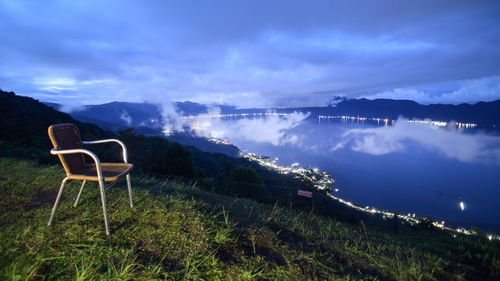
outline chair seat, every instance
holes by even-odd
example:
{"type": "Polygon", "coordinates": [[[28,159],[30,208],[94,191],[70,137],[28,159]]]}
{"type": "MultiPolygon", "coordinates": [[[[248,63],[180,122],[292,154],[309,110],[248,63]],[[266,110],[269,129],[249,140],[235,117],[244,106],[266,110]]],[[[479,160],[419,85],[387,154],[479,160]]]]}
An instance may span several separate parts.
{"type": "MultiPolygon", "coordinates": [[[[126,175],[133,169],[134,165],[129,163],[101,163],[102,172],[104,181],[109,182],[113,182],[117,180],[126,175]]],[[[81,180],[98,181],[98,178],[95,164],[86,164],[83,170],[77,173],[73,173],[67,176],[70,179],[77,180],[81,180]]]]}

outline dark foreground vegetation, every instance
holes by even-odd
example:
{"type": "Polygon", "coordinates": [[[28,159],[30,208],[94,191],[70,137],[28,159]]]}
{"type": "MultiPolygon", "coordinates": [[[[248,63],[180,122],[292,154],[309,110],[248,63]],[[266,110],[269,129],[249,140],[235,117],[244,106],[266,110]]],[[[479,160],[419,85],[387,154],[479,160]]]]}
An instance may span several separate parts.
{"type": "MultiPolygon", "coordinates": [[[[500,241],[489,241],[483,237],[455,235],[434,229],[428,225],[416,226],[400,225],[347,211],[339,207],[324,209],[320,203],[297,200],[295,196],[297,188],[311,189],[308,183],[264,169],[247,160],[208,153],[159,138],[144,137],[124,130],[117,136],[92,124],[80,123],[70,117],[32,99],[17,96],[12,93],[0,92],[0,115],[3,125],[0,130],[0,280],[151,280],[155,279],[178,280],[496,280],[500,279],[500,241]],[[71,207],[79,188],[79,182],[73,182],[66,188],[52,226],[46,224],[64,172],[56,157],[49,154],[50,145],[46,132],[48,124],[72,121],[79,126],[84,139],[116,137],[125,141],[130,150],[130,159],[138,167],[132,174],[135,207],[128,207],[126,190],[122,184],[107,191],[111,236],[105,235],[99,196],[95,182],[85,188],[78,208],[71,207]]],[[[118,153],[113,146],[106,146],[96,153],[104,159],[113,160],[118,153]]],[[[322,198],[320,193],[315,193],[315,198],[322,198]]]]}

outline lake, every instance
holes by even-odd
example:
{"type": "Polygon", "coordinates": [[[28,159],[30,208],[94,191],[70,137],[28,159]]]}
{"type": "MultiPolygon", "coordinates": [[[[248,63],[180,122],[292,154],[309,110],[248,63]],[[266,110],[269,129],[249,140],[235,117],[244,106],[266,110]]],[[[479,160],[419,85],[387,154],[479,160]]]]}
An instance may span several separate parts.
{"type": "Polygon", "coordinates": [[[217,127],[218,132],[237,146],[244,152],[250,152],[277,158],[280,165],[290,165],[297,162],[304,168],[316,168],[330,173],[335,181],[334,187],[338,189],[334,195],[362,206],[427,216],[434,220],[445,221],[447,225],[468,227],[473,226],[500,233],[500,145],[500,137],[493,131],[436,126],[428,123],[422,124],[411,123],[407,120],[399,120],[384,126],[386,122],[366,124],[357,120],[345,121],[339,119],[329,120],[305,119],[296,122],[287,127],[273,122],[245,120],[222,120],[217,127]],[[267,140],[265,136],[273,134],[279,138],[267,140]],[[250,134],[240,134],[250,126],[250,134]],[[279,132],[271,127],[278,126],[279,132]]]}

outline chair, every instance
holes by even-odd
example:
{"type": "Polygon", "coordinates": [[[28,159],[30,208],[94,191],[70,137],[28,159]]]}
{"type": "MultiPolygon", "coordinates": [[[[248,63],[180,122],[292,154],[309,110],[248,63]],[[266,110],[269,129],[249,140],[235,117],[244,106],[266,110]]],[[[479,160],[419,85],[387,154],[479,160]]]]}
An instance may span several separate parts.
{"type": "Polygon", "coordinates": [[[81,141],[79,131],[75,125],[70,123],[51,125],[48,129],[49,136],[54,147],[50,152],[54,155],[58,155],[66,173],[66,177],[62,181],[48,224],[50,226],[59,203],[65,185],[68,181],[75,180],[83,180],[82,184],[78,194],[74,203],[74,207],[76,207],[86,182],[87,181],[98,181],[103,211],[106,234],[110,234],[107,211],[105,191],[115,184],[118,180],[125,176],[127,181],[130,203],[130,207],[133,207],[130,173],[134,166],[127,162],[127,150],[125,144],[119,140],[115,139],[108,139],[92,141],[81,141]],[[101,163],[99,159],[93,152],[82,148],[82,144],[99,144],[109,142],[115,142],[121,145],[122,149],[123,163],[101,163]],[[94,163],[90,164],[86,163],[84,155],[85,154],[91,157],[94,163]],[[109,186],[105,188],[104,182],[110,182],[109,186]]]}

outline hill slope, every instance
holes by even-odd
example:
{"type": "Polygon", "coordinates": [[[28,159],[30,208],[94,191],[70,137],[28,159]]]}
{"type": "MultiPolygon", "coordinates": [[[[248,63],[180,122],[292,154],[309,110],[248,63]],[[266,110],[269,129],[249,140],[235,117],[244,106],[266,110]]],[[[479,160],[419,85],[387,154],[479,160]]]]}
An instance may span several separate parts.
{"type": "Polygon", "coordinates": [[[79,187],[79,183],[71,183],[66,190],[52,226],[46,224],[63,172],[60,166],[40,166],[29,161],[0,158],[0,168],[3,172],[0,181],[0,280],[34,279],[55,280],[148,280],[156,279],[177,280],[426,280],[497,280],[500,276],[499,252],[500,244],[497,240],[491,242],[479,237],[452,236],[440,231],[426,230],[405,230],[395,234],[381,228],[360,223],[346,223],[310,211],[270,204],[262,204],[249,200],[222,196],[170,181],[160,181],[134,174],[132,178],[135,202],[133,210],[127,206],[127,192],[124,185],[110,189],[107,196],[112,234],[108,237],[104,233],[98,192],[95,184],[85,188],[79,207],[71,206],[79,187]]]}
{"type": "Polygon", "coordinates": [[[47,136],[47,129],[51,124],[60,123],[73,123],[78,126],[83,139],[100,139],[112,136],[113,135],[92,124],[84,123],[78,121],[74,119],[68,114],[60,112],[49,106],[43,104],[34,99],[27,97],[21,97],[16,95],[12,92],[5,92],[0,90],[0,120],[2,120],[2,126],[0,126],[0,145],[4,147],[0,151],[0,155],[35,159],[44,163],[57,161],[54,157],[50,155],[48,149],[52,146],[47,136]]]}

